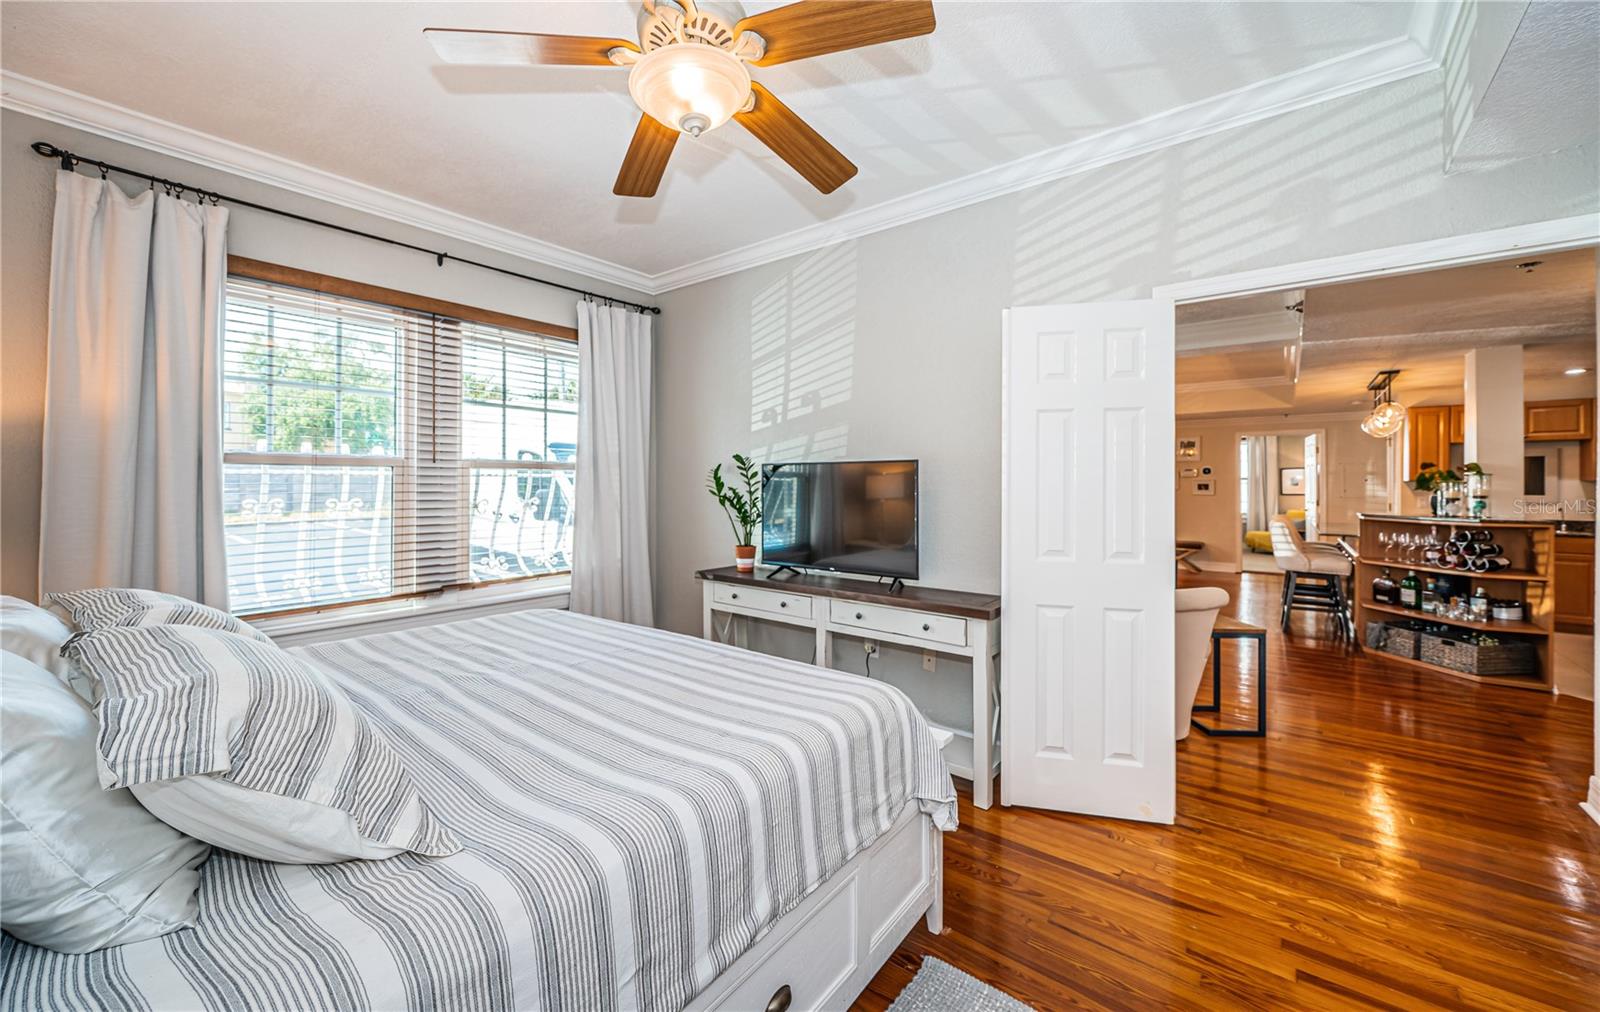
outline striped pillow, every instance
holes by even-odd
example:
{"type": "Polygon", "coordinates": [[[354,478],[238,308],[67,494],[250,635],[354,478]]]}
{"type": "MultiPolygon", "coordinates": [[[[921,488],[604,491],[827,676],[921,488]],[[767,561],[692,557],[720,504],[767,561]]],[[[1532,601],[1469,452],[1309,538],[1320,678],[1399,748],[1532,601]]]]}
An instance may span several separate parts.
{"type": "Polygon", "coordinates": [[[394,747],[341,690],[315,668],[275,646],[228,632],[185,625],[107,628],[78,635],[63,651],[100,684],[98,750],[101,785],[107,789],[128,786],[146,807],[175,828],[220,847],[272,861],[303,863],[386,857],[405,851],[438,857],[456,852],[461,846],[426,805],[394,747]]]}
{"type": "Polygon", "coordinates": [[[221,630],[271,644],[270,638],[244,622],[220,610],[171,594],[135,588],[98,588],[86,590],[46,594],[45,605],[68,617],[78,633],[111,627],[135,626],[182,625],[221,630]]]}

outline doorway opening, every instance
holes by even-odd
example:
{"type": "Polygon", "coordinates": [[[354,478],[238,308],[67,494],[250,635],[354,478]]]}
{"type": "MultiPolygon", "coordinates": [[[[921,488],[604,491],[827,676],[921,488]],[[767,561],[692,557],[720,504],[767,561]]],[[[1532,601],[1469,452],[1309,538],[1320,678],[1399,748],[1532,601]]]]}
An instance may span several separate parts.
{"type": "Polygon", "coordinates": [[[1238,440],[1240,551],[1240,572],[1279,573],[1273,554],[1270,525],[1275,517],[1284,516],[1303,538],[1318,539],[1317,479],[1320,473],[1320,447],[1324,439],[1320,431],[1289,427],[1279,430],[1242,434],[1238,440]]]}
{"type": "MultiPolygon", "coordinates": [[[[1495,234],[1157,289],[1176,303],[1175,415],[1179,448],[1225,432],[1227,453],[1216,462],[1219,481],[1237,489],[1238,563],[1229,567],[1226,550],[1201,559],[1198,572],[1179,573],[1178,586],[1222,586],[1233,598],[1222,614],[1266,628],[1272,646],[1266,687],[1317,692],[1357,684],[1411,706],[1460,699],[1461,685],[1478,686],[1463,719],[1493,723],[1510,704],[1491,694],[1505,684],[1535,690],[1547,699],[1534,705],[1564,748],[1595,754],[1594,698],[1596,397],[1595,242],[1592,222],[1533,225],[1534,249],[1495,234]],[[1282,567],[1266,539],[1249,535],[1274,508],[1267,494],[1276,465],[1268,437],[1302,436],[1315,427],[1320,433],[1306,480],[1315,483],[1302,538],[1349,550],[1348,592],[1359,627],[1341,638],[1328,615],[1296,611],[1280,634],[1282,567]],[[1500,495],[1489,518],[1546,527],[1539,535],[1505,534],[1489,546],[1517,558],[1498,582],[1454,571],[1448,536],[1461,524],[1426,522],[1362,542],[1363,516],[1418,517],[1435,507],[1433,481],[1464,481],[1480,463],[1500,495]],[[1449,670],[1436,658],[1389,656],[1368,640],[1370,626],[1431,626],[1435,636],[1487,656],[1506,644],[1527,646],[1512,677],[1449,670]],[[1393,399],[1405,408],[1405,424],[1393,434],[1362,431],[1374,408],[1366,383],[1384,369],[1398,369],[1393,399]],[[1388,552],[1396,584],[1416,569],[1415,614],[1380,610],[1388,601],[1374,598],[1374,567],[1388,552]],[[1480,589],[1523,610],[1521,619],[1477,619],[1470,610],[1480,589]],[[1291,305],[1303,316],[1303,333],[1274,318],[1291,305]],[[1510,410],[1483,392],[1515,390],[1510,410]],[[1318,668],[1329,678],[1306,680],[1318,668]]],[[[1252,659],[1229,657],[1223,667],[1224,711],[1235,727],[1253,725],[1259,692],[1252,659]]],[[[1195,500],[1181,467],[1174,486],[1177,537],[1193,537],[1195,500]]],[[[1180,768],[1193,749],[1229,746],[1197,735],[1177,752],[1180,768]]],[[[1351,712],[1354,701],[1325,699],[1336,710],[1351,712]]],[[[1588,808],[1600,793],[1600,781],[1590,780],[1588,808]]],[[[1280,734],[1307,733],[1286,725],[1280,734]]]]}

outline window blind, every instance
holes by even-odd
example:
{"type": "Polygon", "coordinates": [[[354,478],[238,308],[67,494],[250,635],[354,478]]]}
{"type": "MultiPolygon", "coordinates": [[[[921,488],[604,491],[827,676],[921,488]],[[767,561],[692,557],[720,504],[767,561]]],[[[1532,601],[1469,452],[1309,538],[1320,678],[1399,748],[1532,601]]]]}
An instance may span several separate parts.
{"type": "Polygon", "coordinates": [[[225,527],[233,610],[250,614],[418,594],[488,581],[544,575],[570,569],[577,407],[577,348],[571,341],[240,277],[229,278],[225,314],[224,371],[225,527]]]}

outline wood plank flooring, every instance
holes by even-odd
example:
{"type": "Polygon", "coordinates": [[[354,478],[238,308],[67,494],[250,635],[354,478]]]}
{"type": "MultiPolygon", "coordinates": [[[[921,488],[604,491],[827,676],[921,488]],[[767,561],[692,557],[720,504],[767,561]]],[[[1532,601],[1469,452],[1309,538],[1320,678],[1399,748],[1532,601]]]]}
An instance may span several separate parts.
{"type": "MultiPolygon", "coordinates": [[[[858,1009],[883,1010],[910,979],[926,953],[936,956],[1038,1008],[1600,1008],[1600,828],[1577,808],[1591,768],[1592,707],[1586,701],[1468,683],[1351,653],[1327,638],[1325,618],[1299,614],[1288,637],[1273,624],[1280,584],[1275,576],[1182,576],[1180,584],[1223,586],[1233,597],[1228,613],[1269,627],[1269,738],[1214,739],[1193,732],[1178,748],[1178,819],[1169,827],[1010,808],[972,810],[964,790],[960,830],[946,837],[945,932],[936,938],[919,926],[861,996],[858,1009]]],[[[1239,727],[1253,722],[1253,657],[1225,646],[1224,708],[1239,727]]]]}

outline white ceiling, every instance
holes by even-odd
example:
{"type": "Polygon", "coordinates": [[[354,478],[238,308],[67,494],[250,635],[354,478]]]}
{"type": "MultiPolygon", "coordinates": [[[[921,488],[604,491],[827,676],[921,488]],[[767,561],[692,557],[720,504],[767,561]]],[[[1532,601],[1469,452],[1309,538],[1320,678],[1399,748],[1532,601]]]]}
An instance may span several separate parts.
{"type": "Polygon", "coordinates": [[[1187,416],[1358,411],[1371,406],[1364,386],[1379,369],[1402,369],[1394,384],[1395,398],[1406,405],[1462,403],[1465,353],[1472,348],[1512,344],[1524,345],[1524,389],[1527,400],[1596,396],[1596,251],[1582,250],[1321,287],[1305,291],[1208,302],[1179,308],[1177,377],[1178,411],[1187,416]],[[1281,308],[1304,298],[1303,320],[1281,308]],[[1565,369],[1587,367],[1585,376],[1567,377],[1565,369]],[[1517,265],[1539,260],[1531,271],[1517,265]]]}
{"type": "MultiPolygon", "coordinates": [[[[778,237],[841,228],[887,206],[1114,131],[1166,114],[1198,115],[1206,100],[1271,80],[1281,105],[1285,78],[1309,82],[1293,98],[1305,102],[1426,68],[1418,24],[1438,33],[1432,6],[1403,3],[1081,3],[941,2],[935,35],[759,70],[756,76],[860,166],[859,175],[831,196],[821,196],[735,124],[679,145],[656,199],[615,198],[610,189],[638,115],[620,68],[452,67],[439,63],[420,33],[426,25],[634,37],[635,4],[605,0],[589,3],[7,3],[0,7],[0,64],[7,74],[7,104],[48,115],[70,105],[80,126],[113,119],[125,135],[160,135],[176,153],[225,141],[533,240],[615,265],[620,278],[655,291],[672,272],[752,246],[771,251],[778,237]]],[[[750,12],[781,5],[751,2],[750,12]]]]}

